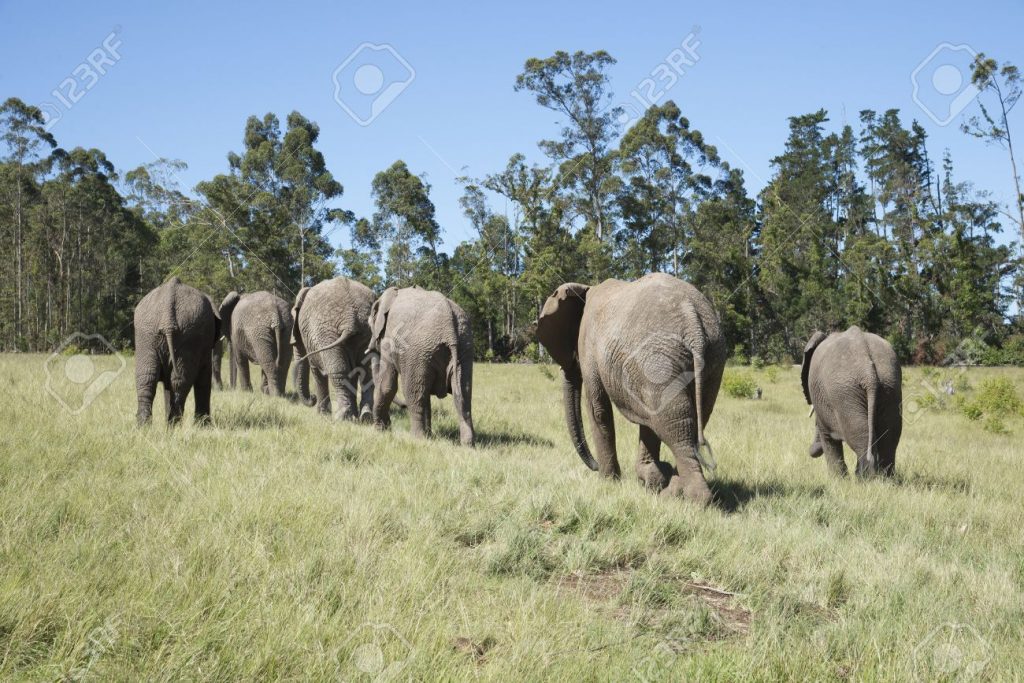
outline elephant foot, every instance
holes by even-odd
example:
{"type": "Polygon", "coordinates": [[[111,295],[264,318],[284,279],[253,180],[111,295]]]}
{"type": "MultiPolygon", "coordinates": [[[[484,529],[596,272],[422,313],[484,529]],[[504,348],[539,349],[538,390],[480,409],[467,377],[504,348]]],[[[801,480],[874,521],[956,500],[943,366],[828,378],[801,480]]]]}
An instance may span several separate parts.
{"type": "Polygon", "coordinates": [[[712,495],[705,482],[684,482],[683,478],[675,474],[669,482],[667,487],[661,491],[660,496],[665,498],[680,497],[704,507],[708,506],[712,501],[712,495]]]}
{"type": "Polygon", "coordinates": [[[373,421],[373,417],[372,412],[369,407],[364,407],[360,412],[359,418],[360,422],[369,423],[373,421]]]}
{"type": "Polygon", "coordinates": [[[636,472],[639,479],[646,489],[655,493],[659,493],[666,489],[673,477],[678,478],[674,468],[670,463],[662,461],[655,461],[651,462],[638,463],[636,467],[636,472]]]}
{"type": "Polygon", "coordinates": [[[152,418],[151,414],[138,414],[136,420],[136,425],[139,427],[143,427],[149,425],[151,422],[152,418]]]}
{"type": "Polygon", "coordinates": [[[389,420],[384,420],[378,419],[374,421],[374,426],[376,430],[381,432],[390,430],[391,425],[389,420]]]}
{"type": "Polygon", "coordinates": [[[211,417],[208,413],[204,415],[196,415],[194,421],[197,426],[212,426],[213,422],[211,417]]]}

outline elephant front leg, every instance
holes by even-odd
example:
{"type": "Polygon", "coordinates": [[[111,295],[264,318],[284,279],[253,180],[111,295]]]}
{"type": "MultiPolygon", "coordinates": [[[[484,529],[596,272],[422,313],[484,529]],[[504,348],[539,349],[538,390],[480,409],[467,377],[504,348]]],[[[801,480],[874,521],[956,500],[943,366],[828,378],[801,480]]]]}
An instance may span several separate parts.
{"type": "Polygon", "coordinates": [[[822,445],[822,440],[820,434],[817,429],[815,429],[814,438],[808,450],[810,458],[816,458],[821,456],[824,452],[824,448],[822,445]]]}
{"type": "Polygon", "coordinates": [[[359,411],[359,419],[363,422],[374,422],[374,417],[373,408],[375,400],[375,386],[376,378],[379,373],[379,361],[376,355],[374,354],[364,359],[362,366],[362,373],[359,379],[359,390],[360,394],[359,411]]]}
{"type": "Polygon", "coordinates": [[[848,475],[848,469],[844,459],[842,442],[825,436],[819,428],[819,437],[829,472],[835,476],[844,477],[848,475]]]}
{"type": "Polygon", "coordinates": [[[373,402],[372,408],[374,425],[380,430],[385,430],[390,428],[391,421],[390,416],[390,407],[397,393],[397,369],[393,363],[381,358],[374,371],[373,402]]]}
{"type": "Polygon", "coordinates": [[[593,381],[586,384],[590,409],[588,413],[596,448],[596,457],[601,475],[617,479],[622,475],[617,458],[615,443],[615,435],[614,418],[610,399],[606,391],[599,381],[593,381]]]}
{"type": "Polygon", "coordinates": [[[639,445],[636,472],[639,479],[646,488],[657,493],[666,488],[672,476],[676,474],[673,468],[667,463],[660,461],[659,456],[661,444],[660,438],[648,426],[643,425],[639,426],[639,445]]]}

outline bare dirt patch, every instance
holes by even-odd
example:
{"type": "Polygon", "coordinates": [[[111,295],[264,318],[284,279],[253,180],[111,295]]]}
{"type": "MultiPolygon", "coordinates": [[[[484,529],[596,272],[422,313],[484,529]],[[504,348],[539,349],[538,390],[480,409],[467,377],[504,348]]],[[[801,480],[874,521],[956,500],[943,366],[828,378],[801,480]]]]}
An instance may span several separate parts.
{"type": "MultiPolygon", "coordinates": [[[[721,639],[732,636],[744,636],[749,633],[752,617],[752,612],[738,604],[738,594],[701,582],[673,579],[672,583],[677,583],[681,592],[692,596],[706,606],[722,628],[714,631],[720,635],[712,639],[721,639]]],[[[589,602],[605,604],[616,603],[629,583],[632,574],[632,570],[615,570],[591,574],[573,574],[559,578],[556,584],[556,589],[581,596],[589,602]]],[[[629,605],[617,605],[613,610],[614,617],[629,621],[632,611],[629,605]]],[[[669,606],[655,610],[665,616],[675,608],[669,606]]]]}

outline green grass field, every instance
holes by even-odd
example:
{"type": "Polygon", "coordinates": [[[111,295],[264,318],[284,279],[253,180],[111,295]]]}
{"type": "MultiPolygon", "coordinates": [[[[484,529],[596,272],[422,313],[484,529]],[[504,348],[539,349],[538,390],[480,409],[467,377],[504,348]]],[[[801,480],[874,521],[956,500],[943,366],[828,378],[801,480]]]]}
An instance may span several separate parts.
{"type": "MultiPolygon", "coordinates": [[[[478,448],[460,448],[450,400],[435,402],[435,439],[415,442],[401,413],[387,435],[363,424],[333,423],[300,405],[255,394],[214,392],[212,428],[186,424],[168,432],[160,399],[154,427],[136,429],[132,360],[76,415],[47,392],[46,355],[5,355],[0,365],[0,678],[35,680],[778,680],[1010,680],[1024,678],[1024,418],[1005,418],[1006,433],[992,433],[951,408],[923,407],[904,428],[895,481],[832,480],[821,461],[806,457],[811,431],[796,369],[746,371],[765,390],[760,402],[721,395],[707,430],[719,466],[709,479],[718,504],[708,509],[650,495],[630,476],[612,483],[587,470],[573,452],[562,421],[560,385],[551,366],[478,364],[473,394],[478,448]]],[[[620,418],[617,423],[622,470],[632,475],[638,430],[620,418]]],[[[66,359],[56,359],[49,386],[74,409],[80,405],[82,386],[56,380],[66,359]]],[[[1009,377],[1024,394],[1024,370],[971,370],[964,375],[972,387],[992,374],[1009,377]]],[[[918,392],[922,371],[906,371],[905,394],[918,392]]],[[[70,375],[89,377],[83,365],[70,375]]]]}

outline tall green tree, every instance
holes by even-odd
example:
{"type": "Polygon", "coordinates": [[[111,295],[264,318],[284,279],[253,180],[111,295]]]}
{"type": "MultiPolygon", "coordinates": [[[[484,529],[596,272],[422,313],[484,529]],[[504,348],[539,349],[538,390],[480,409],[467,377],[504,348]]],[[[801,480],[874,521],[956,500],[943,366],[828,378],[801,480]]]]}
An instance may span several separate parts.
{"type": "Polygon", "coordinates": [[[619,181],[613,170],[613,146],[619,109],[610,105],[612,96],[608,70],[616,61],[606,52],[600,50],[592,53],[559,51],[546,59],[530,58],[515,82],[515,89],[529,91],[535,95],[537,103],[564,117],[560,138],[540,141],[539,146],[557,165],[556,186],[567,194],[567,207],[583,219],[583,229],[596,237],[596,244],[583,243],[584,249],[590,253],[591,268],[599,277],[611,264],[605,242],[612,238],[615,224],[614,199],[619,181]]]}
{"type": "Polygon", "coordinates": [[[414,283],[431,284],[442,279],[437,247],[440,241],[440,228],[435,217],[435,208],[429,197],[430,185],[421,177],[411,173],[404,161],[398,160],[387,169],[378,173],[372,181],[372,192],[376,208],[371,221],[358,223],[353,233],[353,242],[357,247],[384,254],[384,279],[387,286],[407,286],[414,283]]]}

